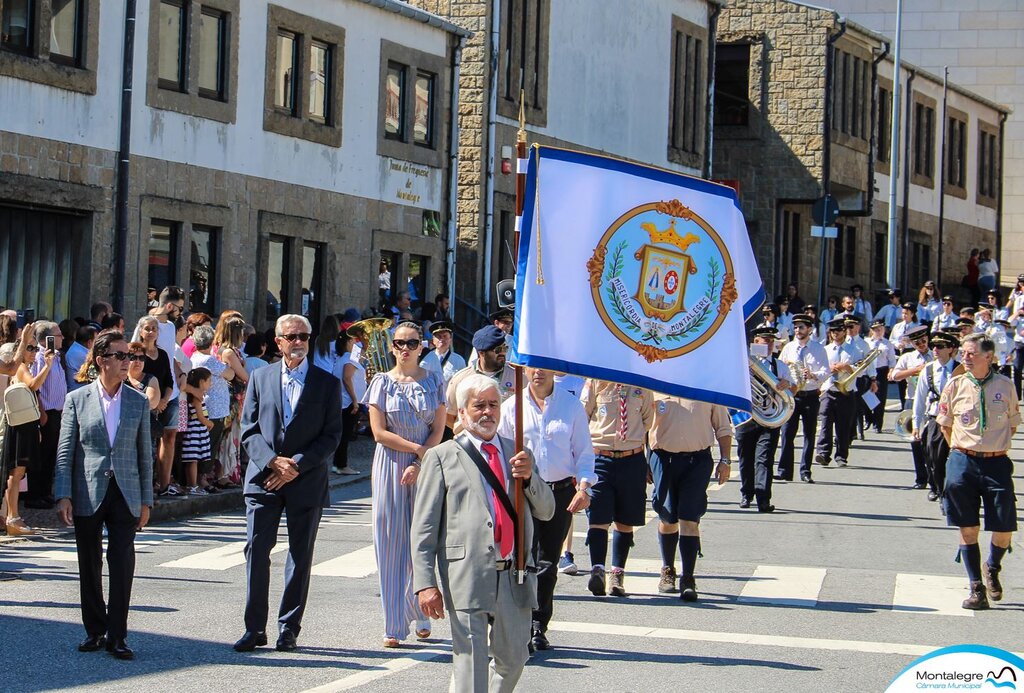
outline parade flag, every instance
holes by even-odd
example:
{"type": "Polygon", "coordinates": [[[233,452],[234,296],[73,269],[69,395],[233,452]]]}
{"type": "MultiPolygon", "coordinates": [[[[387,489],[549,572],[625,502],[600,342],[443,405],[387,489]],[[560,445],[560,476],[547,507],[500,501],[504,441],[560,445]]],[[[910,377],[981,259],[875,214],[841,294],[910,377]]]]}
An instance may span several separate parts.
{"type": "Polygon", "coordinates": [[[515,327],[511,362],[648,388],[655,391],[750,411],[750,380],[744,322],[764,302],[764,292],[735,190],[709,181],[606,157],[547,147],[531,149],[517,263],[515,327]]]}

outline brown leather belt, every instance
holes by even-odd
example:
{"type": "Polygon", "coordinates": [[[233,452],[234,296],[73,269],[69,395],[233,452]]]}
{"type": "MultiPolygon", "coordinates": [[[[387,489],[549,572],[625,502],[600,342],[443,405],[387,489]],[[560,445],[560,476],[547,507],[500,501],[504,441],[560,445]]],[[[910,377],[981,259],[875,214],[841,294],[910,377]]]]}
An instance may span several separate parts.
{"type": "Polygon", "coordinates": [[[594,454],[597,456],[615,459],[627,457],[638,454],[643,452],[643,446],[630,450],[621,451],[607,450],[602,450],[594,447],[594,454]]]}
{"type": "Polygon", "coordinates": [[[974,451],[959,447],[955,447],[952,449],[972,457],[987,458],[1006,456],[1006,451],[994,452],[986,452],[974,451]]]}

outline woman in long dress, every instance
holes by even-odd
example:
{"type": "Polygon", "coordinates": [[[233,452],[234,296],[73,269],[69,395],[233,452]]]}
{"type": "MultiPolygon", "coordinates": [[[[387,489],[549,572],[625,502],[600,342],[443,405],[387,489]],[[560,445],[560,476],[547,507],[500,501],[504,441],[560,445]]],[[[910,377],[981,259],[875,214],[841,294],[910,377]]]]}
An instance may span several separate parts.
{"type": "Polygon", "coordinates": [[[395,329],[392,350],[396,360],[395,368],[374,377],[363,399],[369,410],[370,425],[377,443],[373,461],[372,478],[372,502],[374,541],[385,626],[384,647],[396,647],[409,636],[411,621],[416,620],[416,638],[424,639],[430,636],[430,624],[419,608],[412,590],[412,570],[410,536],[415,488],[422,458],[427,450],[440,442],[445,424],[445,386],[442,376],[419,367],[419,355],[422,348],[422,333],[416,323],[402,322],[395,329]]]}

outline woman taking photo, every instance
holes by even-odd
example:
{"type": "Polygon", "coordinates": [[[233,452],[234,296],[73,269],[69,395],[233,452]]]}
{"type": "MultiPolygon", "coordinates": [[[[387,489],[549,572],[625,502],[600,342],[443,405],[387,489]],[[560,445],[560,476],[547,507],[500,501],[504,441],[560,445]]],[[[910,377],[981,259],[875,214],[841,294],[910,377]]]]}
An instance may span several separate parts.
{"type": "Polygon", "coordinates": [[[410,536],[415,488],[422,458],[427,450],[440,442],[445,424],[445,388],[442,376],[419,367],[419,357],[422,347],[422,333],[416,323],[402,322],[395,328],[392,349],[397,364],[389,371],[375,375],[363,400],[368,405],[370,424],[376,443],[372,473],[373,532],[385,625],[384,646],[392,649],[409,636],[410,622],[416,620],[416,635],[421,640],[430,636],[430,625],[418,606],[412,587],[410,536]]]}

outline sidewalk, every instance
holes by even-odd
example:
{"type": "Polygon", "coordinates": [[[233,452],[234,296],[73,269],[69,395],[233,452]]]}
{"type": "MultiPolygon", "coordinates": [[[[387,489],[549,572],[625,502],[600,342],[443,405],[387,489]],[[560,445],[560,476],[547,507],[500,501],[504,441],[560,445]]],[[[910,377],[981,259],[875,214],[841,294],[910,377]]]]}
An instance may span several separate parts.
{"type": "MultiPolygon", "coordinates": [[[[151,513],[150,524],[158,524],[207,514],[240,510],[244,507],[244,497],[241,488],[221,491],[213,495],[199,496],[162,497],[157,499],[151,513]]],[[[55,510],[42,510],[24,509],[23,517],[28,525],[39,531],[37,535],[25,537],[9,537],[0,530],[0,545],[26,541],[38,541],[73,536],[74,529],[64,526],[59,520],[55,510]]],[[[369,477],[375,444],[371,437],[361,436],[349,446],[350,465],[361,472],[357,475],[342,475],[331,473],[329,482],[332,489],[358,482],[369,477]]]]}

